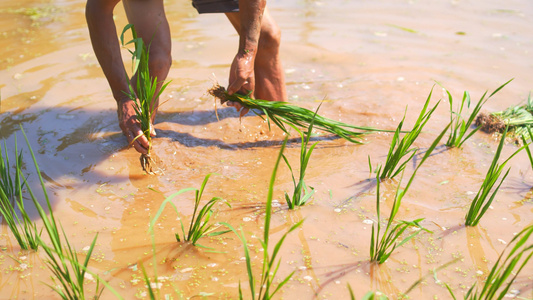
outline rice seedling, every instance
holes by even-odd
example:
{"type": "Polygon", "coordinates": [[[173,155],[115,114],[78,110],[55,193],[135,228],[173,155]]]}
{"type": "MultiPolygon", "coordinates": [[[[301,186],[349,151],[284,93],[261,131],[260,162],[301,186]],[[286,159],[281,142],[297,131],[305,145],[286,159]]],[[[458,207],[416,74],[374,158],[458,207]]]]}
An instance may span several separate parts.
{"type": "Polygon", "coordinates": [[[434,89],[432,88],[422,109],[411,131],[407,133],[400,139],[400,136],[405,118],[405,113],[402,120],[397,127],[393,137],[385,163],[381,169],[380,175],[380,179],[393,178],[404,170],[406,165],[414,156],[417,152],[419,148],[411,148],[414,142],[420,134],[422,130],[439,104],[440,100],[432,109],[428,110],[429,103],[434,89]]]}
{"type": "Polygon", "coordinates": [[[504,168],[508,161],[527,146],[527,144],[519,148],[502,163],[498,164],[499,159],[504,145],[507,132],[507,127],[504,131],[492,162],[488,170],[484,180],[479,190],[471,203],[469,210],[465,217],[466,222],[465,223],[466,226],[476,226],[479,222],[481,218],[489,208],[495,197],[501,185],[509,173],[510,168],[506,171],[498,185],[493,189],[504,168]]]}
{"type": "MultiPolygon", "coordinates": [[[[153,300],[157,299],[156,296],[156,292],[155,294],[154,290],[152,286],[152,283],[149,278],[143,264],[141,262],[141,269],[143,274],[143,278],[148,290],[149,299],[153,300]]],[[[155,284],[156,286],[157,284],[157,278],[155,284]]]]}
{"type": "MultiPolygon", "coordinates": [[[[311,137],[314,121],[312,121],[305,134],[300,130],[293,126],[293,127],[299,134],[301,138],[300,159],[300,166],[298,183],[296,183],[293,170],[288,160],[284,154],[281,155],[283,159],[291,172],[294,188],[292,198],[285,192],[285,198],[288,205],[289,209],[294,209],[295,207],[305,205],[315,192],[313,187],[308,187],[304,180],[305,175],[311,155],[318,142],[315,142],[308,150],[308,145],[311,137]]],[[[318,108],[314,115],[317,116],[318,108]]]]}
{"type": "MultiPolygon", "coordinates": [[[[527,142],[526,138],[523,135],[522,138],[523,145],[525,145],[525,149],[527,153],[532,169],[533,169],[533,158],[530,148],[529,150],[529,145],[527,142]]],[[[527,128],[527,132],[529,136],[530,141],[533,142],[533,133],[531,129],[529,128],[527,128]]]]}
{"type": "Polygon", "coordinates": [[[431,154],[438,144],[451,124],[450,122],[444,129],[427,150],[424,155],[419,164],[415,169],[404,189],[400,189],[401,181],[398,184],[391,210],[385,229],[382,234],[380,200],[380,185],[381,169],[379,166],[376,175],[377,190],[376,193],[376,203],[377,221],[372,226],[370,249],[370,261],[380,264],[384,263],[396,248],[407,242],[423,231],[433,233],[425,228],[419,223],[425,219],[422,218],[411,221],[400,221],[395,223],[394,219],[399,210],[402,200],[413,181],[418,170],[431,154]],[[415,231],[398,242],[404,232],[410,227],[414,227],[415,231]]]}
{"type": "Polygon", "coordinates": [[[184,241],[189,242],[193,245],[209,249],[211,248],[198,244],[199,239],[205,236],[217,236],[229,232],[230,230],[212,232],[215,229],[214,224],[209,223],[211,217],[213,213],[213,206],[217,203],[223,201],[229,208],[231,205],[219,197],[214,197],[210,200],[199,210],[198,210],[205,187],[212,173],[205,176],[200,189],[189,188],[183,189],[167,197],[162,203],[154,218],[150,223],[150,232],[152,232],[156,222],[158,220],[167,204],[173,205],[172,206],[178,215],[179,213],[177,207],[172,201],[176,196],[189,191],[195,191],[195,205],[190,224],[186,233],[184,223],[180,217],[180,222],[182,233],[181,238],[179,233],[174,234],[178,242],[184,241]]]}
{"type": "MultiPolygon", "coordinates": [[[[127,49],[132,55],[132,60],[133,72],[136,78],[136,87],[132,86],[130,79],[129,92],[125,92],[130,98],[133,101],[137,119],[140,124],[142,132],[149,142],[149,147],[146,154],[141,154],[140,161],[143,170],[149,174],[154,174],[153,168],[154,162],[150,155],[152,146],[151,131],[152,133],[152,122],[156,108],[157,100],[170,82],[164,83],[158,88],[159,83],[156,76],[155,78],[150,75],[149,64],[149,57],[150,45],[146,46],[142,39],[138,37],[133,24],[128,24],[124,28],[120,38],[123,46],[133,43],[135,47],[134,50],[127,49]],[[124,35],[130,28],[133,39],[124,44],[124,35]]],[[[135,137],[135,139],[139,138],[140,136],[135,137]]]]}
{"type": "Polygon", "coordinates": [[[463,93],[463,97],[458,111],[456,112],[453,111],[453,98],[448,90],[444,89],[448,96],[448,100],[450,107],[450,117],[452,124],[449,137],[445,145],[448,147],[455,147],[460,148],[465,141],[481,128],[479,126],[472,130],[467,135],[467,132],[478,115],[483,105],[495,94],[514,79],[511,79],[499,87],[486,98],[487,92],[484,93],[466,120],[463,118],[462,114],[466,104],[467,110],[470,106],[470,95],[467,90],[463,93]]]}
{"type": "MultiPolygon", "coordinates": [[[[529,242],[529,239],[533,233],[533,226],[528,226],[515,236],[507,246],[497,260],[486,279],[482,287],[480,288],[473,284],[464,296],[464,300],[482,300],[501,299],[509,297],[508,293],[515,280],[525,266],[526,266],[533,255],[533,243],[529,242]],[[511,248],[507,254],[504,253],[511,248]]],[[[448,290],[454,300],[457,300],[451,288],[446,284],[448,290]]]]}
{"type": "MultiPolygon", "coordinates": [[[[347,140],[353,143],[361,143],[360,139],[362,135],[377,131],[383,131],[388,132],[388,130],[375,129],[370,127],[356,126],[326,118],[316,114],[312,111],[286,102],[276,101],[270,101],[255,99],[247,95],[235,94],[229,95],[224,87],[216,84],[207,92],[216,98],[220,99],[222,104],[228,101],[238,102],[243,106],[252,110],[257,110],[263,112],[267,119],[270,129],[270,120],[287,134],[289,129],[283,124],[292,125],[291,127],[307,128],[313,121],[316,128],[338,136],[347,140]]],[[[255,113],[262,118],[261,114],[255,113]]]]}
{"type": "MultiPolygon", "coordinates": [[[[33,160],[34,166],[40,182],[45,200],[46,200],[49,216],[43,209],[29,185],[27,185],[27,191],[31,198],[43,223],[45,229],[48,234],[52,245],[50,248],[39,235],[38,240],[44,251],[47,257],[46,265],[53,274],[54,286],[50,285],[48,286],[59,294],[62,299],[86,299],[84,284],[85,277],[89,261],[96,242],[97,234],[87,252],[85,260],[81,263],[78,258],[77,252],[69,242],[66,234],[61,226],[57,222],[55,218],[41,173],[34,154],[25,132],[21,127],[22,132],[24,136],[33,160]],[[62,238],[60,233],[62,231],[62,238]]],[[[99,286],[100,281],[97,276],[95,294],[93,298],[98,299],[102,291],[99,286]]],[[[22,180],[26,181],[25,176],[21,173],[22,180]]]]}
{"type": "Polygon", "coordinates": [[[18,152],[17,140],[15,136],[15,154],[17,154],[14,167],[15,174],[12,174],[12,167],[9,158],[6,142],[4,140],[4,152],[0,146],[0,213],[21,248],[25,250],[32,249],[37,250],[39,246],[39,239],[41,231],[37,230],[35,222],[32,221],[25,210],[22,191],[25,182],[21,180],[22,176],[22,151],[18,152]],[[17,207],[20,212],[20,218],[16,211],[17,207]]]}
{"type": "MultiPolygon", "coordinates": [[[[389,298],[385,295],[379,292],[374,292],[370,291],[365,294],[361,300],[388,300],[389,298]]],[[[350,285],[348,283],[348,288],[351,300],[356,300],[354,293],[350,285]]]]}
{"type": "MultiPolygon", "coordinates": [[[[256,278],[253,273],[249,246],[245,235],[241,227],[241,234],[228,223],[223,223],[237,235],[243,244],[251,296],[252,299],[272,299],[275,294],[292,278],[294,271],[289,274],[280,282],[275,286],[274,281],[280,266],[281,260],[276,260],[278,254],[285,239],[289,233],[297,229],[303,223],[303,219],[290,227],[288,231],[284,233],[280,239],[275,245],[271,254],[269,254],[269,240],[272,211],[273,190],[276,176],[280,161],[287,142],[287,137],[281,147],[270,180],[266,206],[263,237],[263,240],[260,240],[263,254],[261,277],[258,283],[258,291],[256,287],[256,278]]],[[[241,287],[239,282],[239,298],[243,299],[241,287]]]]}

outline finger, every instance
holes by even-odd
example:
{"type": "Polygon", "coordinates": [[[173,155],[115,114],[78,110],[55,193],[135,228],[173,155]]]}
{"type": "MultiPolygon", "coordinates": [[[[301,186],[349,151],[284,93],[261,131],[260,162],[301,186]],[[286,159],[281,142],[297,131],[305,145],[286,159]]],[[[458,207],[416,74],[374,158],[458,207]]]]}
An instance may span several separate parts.
{"type": "Polygon", "coordinates": [[[242,117],[248,113],[249,112],[249,108],[244,108],[240,113],[240,117],[242,117]]]}
{"type": "Polygon", "coordinates": [[[231,95],[240,90],[243,85],[244,85],[246,80],[243,78],[238,78],[230,84],[227,90],[229,95],[231,95]]]}
{"type": "Polygon", "coordinates": [[[147,154],[147,152],[148,152],[146,148],[142,147],[139,142],[135,141],[133,144],[133,146],[137,152],[141,153],[142,154],[147,154]]]}
{"type": "Polygon", "coordinates": [[[149,143],[147,139],[141,131],[139,130],[136,135],[129,131],[126,135],[129,145],[133,146],[136,150],[136,151],[140,153],[145,154],[149,151],[146,150],[149,148],[149,143]]]}
{"type": "Polygon", "coordinates": [[[240,90],[241,91],[245,94],[249,94],[249,92],[254,90],[255,86],[255,82],[253,78],[249,78],[249,79],[245,81],[240,90]]]}
{"type": "Polygon", "coordinates": [[[229,106],[235,107],[235,108],[237,112],[240,111],[243,107],[240,103],[231,101],[229,101],[225,103],[229,106]]]}

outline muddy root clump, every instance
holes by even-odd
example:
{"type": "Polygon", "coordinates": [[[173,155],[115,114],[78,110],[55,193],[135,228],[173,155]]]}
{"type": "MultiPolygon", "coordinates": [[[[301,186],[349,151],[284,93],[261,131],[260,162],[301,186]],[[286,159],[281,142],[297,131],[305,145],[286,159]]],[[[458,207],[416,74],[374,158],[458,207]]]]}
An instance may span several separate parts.
{"type": "Polygon", "coordinates": [[[218,84],[215,84],[212,88],[208,90],[208,93],[216,98],[220,100],[221,104],[223,104],[228,101],[229,101],[226,95],[226,89],[218,84]]]}
{"type": "Polygon", "coordinates": [[[155,165],[155,161],[151,158],[150,154],[141,154],[140,158],[140,162],[143,169],[146,173],[150,175],[154,175],[155,173],[153,170],[153,169],[155,165]]]}
{"type": "Polygon", "coordinates": [[[501,133],[505,130],[506,126],[505,122],[501,119],[489,113],[485,113],[481,112],[476,118],[475,123],[476,126],[481,127],[481,130],[487,133],[492,133],[497,132],[501,133]]]}

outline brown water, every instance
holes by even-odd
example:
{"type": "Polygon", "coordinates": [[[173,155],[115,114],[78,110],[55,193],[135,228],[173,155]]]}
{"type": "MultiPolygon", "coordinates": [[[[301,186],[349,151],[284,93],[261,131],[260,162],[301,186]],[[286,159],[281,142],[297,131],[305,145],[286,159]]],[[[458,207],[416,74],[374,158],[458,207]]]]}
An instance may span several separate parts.
{"type": "MultiPolygon", "coordinates": [[[[139,165],[138,154],[128,147],[117,125],[114,100],[91,48],[84,18],[84,0],[49,1],[5,0],[0,3],[0,86],[1,90],[0,137],[13,146],[16,133],[22,147],[19,123],[24,126],[43,172],[55,214],[67,232],[70,241],[79,251],[90,244],[96,232],[99,237],[90,266],[126,299],[142,298],[145,291],[139,263],[143,262],[151,276],[154,272],[148,225],[165,198],[180,189],[199,186],[207,173],[218,173],[211,178],[203,198],[224,197],[233,207],[218,206],[215,221],[242,227],[251,245],[255,272],[259,273],[262,254],[257,237],[262,237],[267,185],[283,136],[279,130],[268,131],[268,126],[258,117],[250,115],[240,121],[232,109],[218,107],[219,121],[215,115],[213,100],[205,95],[213,74],[225,85],[230,63],[237,46],[237,35],[222,15],[197,15],[187,1],[167,1],[167,11],[173,36],[173,65],[168,78],[173,80],[163,97],[171,99],[161,109],[155,127],[158,135],[153,144],[163,175],[145,176],[139,165]],[[34,21],[21,11],[28,8],[38,8],[34,21]]],[[[462,228],[467,207],[480,186],[497,145],[496,138],[479,132],[460,149],[444,150],[424,163],[402,205],[397,219],[409,220],[425,218],[422,224],[434,234],[424,233],[396,250],[384,265],[368,265],[371,226],[364,220],[375,220],[375,187],[368,169],[368,155],[374,164],[384,161],[392,135],[376,133],[365,137],[365,145],[354,145],[338,139],[321,140],[312,157],[306,181],[318,191],[310,204],[294,211],[286,211],[282,193],[293,188],[288,169],[282,165],[276,182],[275,199],[282,203],[273,215],[271,237],[274,242],[293,224],[305,218],[303,226],[288,237],[281,251],[280,279],[295,270],[294,276],[278,296],[287,299],[348,298],[347,284],[351,285],[358,299],[369,290],[379,290],[394,299],[420,278],[429,274],[409,295],[414,299],[450,299],[443,281],[460,297],[472,283],[480,284],[514,233],[531,224],[533,174],[525,153],[521,153],[508,164],[512,168],[493,205],[476,228],[462,228]],[[462,259],[432,275],[434,269],[458,257],[462,259]]],[[[469,90],[474,100],[514,77],[513,81],[486,104],[486,111],[501,110],[524,101],[533,86],[533,32],[531,28],[533,2],[526,0],[495,1],[270,1],[270,11],[283,30],[282,52],[290,102],[314,110],[323,98],[321,114],[350,123],[393,129],[399,123],[407,106],[406,129],[411,126],[436,80],[460,99],[464,90],[469,90]]],[[[155,231],[157,274],[160,278],[162,299],[212,294],[209,298],[237,298],[239,280],[246,296],[249,292],[242,245],[234,234],[202,239],[200,243],[226,253],[213,253],[174,241],[179,228],[176,213],[167,205],[155,231]]],[[[52,284],[42,253],[22,252],[4,224],[0,238],[0,299],[49,299],[58,298],[44,283],[52,284]]],[[[449,121],[448,103],[442,102],[415,145],[426,148],[449,121]]],[[[531,262],[513,286],[524,300],[533,298],[533,267],[531,262]]],[[[174,201],[185,221],[193,212],[193,193],[188,193],[174,201]]],[[[383,217],[388,215],[397,181],[384,183],[383,217]]],[[[285,153],[297,167],[299,144],[293,141],[285,153]]],[[[121,6],[116,9],[117,29],[127,24],[121,6]]],[[[441,88],[435,87],[432,104],[442,98],[441,88]]],[[[507,144],[502,157],[510,155],[517,147],[507,144]]],[[[113,294],[105,289],[102,299],[114,299],[113,294]]],[[[408,165],[406,177],[412,173],[413,165],[408,165]]],[[[36,175],[29,178],[37,188],[36,175]]],[[[39,218],[30,212],[39,225],[39,218]]]]}

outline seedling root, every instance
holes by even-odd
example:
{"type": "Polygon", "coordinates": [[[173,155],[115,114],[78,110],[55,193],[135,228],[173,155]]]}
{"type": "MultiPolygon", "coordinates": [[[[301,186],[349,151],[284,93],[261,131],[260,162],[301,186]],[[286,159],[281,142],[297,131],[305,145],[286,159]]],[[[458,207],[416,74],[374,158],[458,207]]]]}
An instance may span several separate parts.
{"type": "Polygon", "coordinates": [[[140,158],[140,162],[143,169],[146,173],[150,175],[154,175],[156,173],[153,171],[153,167],[155,166],[155,161],[151,158],[150,154],[141,154],[140,158]]]}
{"type": "Polygon", "coordinates": [[[475,122],[476,126],[480,126],[482,131],[489,133],[499,132],[500,133],[504,131],[506,126],[505,122],[501,119],[491,114],[481,112],[477,117],[475,122]]]}

